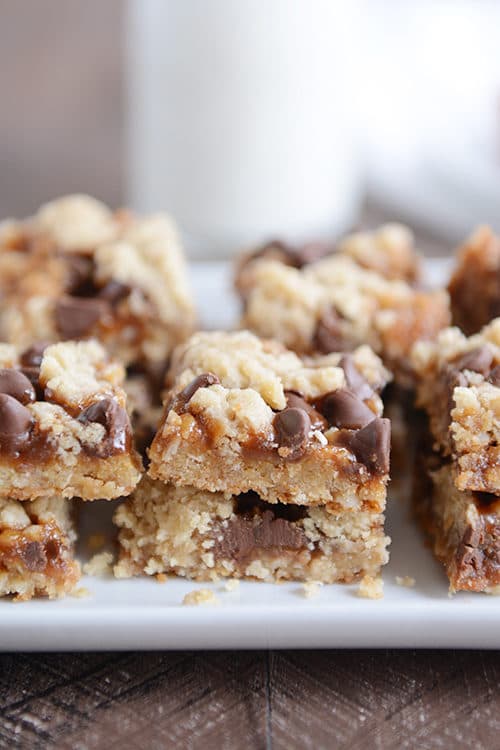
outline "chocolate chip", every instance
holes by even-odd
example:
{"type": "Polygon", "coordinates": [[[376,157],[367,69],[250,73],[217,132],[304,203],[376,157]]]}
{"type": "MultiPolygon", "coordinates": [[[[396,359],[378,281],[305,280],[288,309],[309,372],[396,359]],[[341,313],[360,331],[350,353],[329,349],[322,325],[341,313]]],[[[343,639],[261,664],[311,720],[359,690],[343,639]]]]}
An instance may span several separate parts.
{"type": "Polygon", "coordinates": [[[0,394],[0,446],[4,449],[16,449],[27,439],[33,420],[31,412],[16,399],[10,395],[4,394],[0,394]]]}
{"type": "Polygon", "coordinates": [[[131,290],[130,286],[121,282],[115,280],[111,280],[99,291],[98,296],[101,299],[107,300],[113,305],[115,305],[130,294],[131,290]]]}
{"type": "Polygon", "coordinates": [[[66,288],[69,294],[73,296],[84,297],[94,296],[96,290],[93,279],[95,265],[93,259],[86,256],[76,254],[66,255],[66,261],[68,273],[66,288]]]}
{"type": "Polygon", "coordinates": [[[309,434],[311,427],[311,421],[306,411],[300,408],[286,408],[276,414],[273,421],[273,425],[276,432],[276,438],[280,448],[288,449],[288,453],[282,457],[293,460],[298,458],[304,454],[307,447],[309,434]]]}
{"type": "Polygon", "coordinates": [[[333,306],[324,312],[317,325],[313,340],[313,346],[315,350],[325,354],[342,351],[345,346],[342,333],[341,324],[341,318],[333,306]]]}
{"type": "Polygon", "coordinates": [[[10,368],[0,368],[0,393],[10,395],[22,404],[27,404],[36,400],[35,390],[29,379],[20,371],[10,368]]]}
{"type": "Polygon", "coordinates": [[[301,527],[292,522],[276,516],[271,509],[263,511],[261,515],[244,514],[231,518],[221,530],[221,534],[217,534],[214,552],[217,559],[229,559],[241,562],[256,550],[285,549],[298,550],[307,545],[307,539],[301,527]]]}
{"type": "Polygon", "coordinates": [[[344,371],[347,386],[352,391],[361,399],[364,400],[372,397],[373,393],[373,389],[358,369],[351,354],[344,354],[339,362],[339,365],[344,371]]]}
{"type": "Polygon", "coordinates": [[[298,393],[294,391],[285,391],[285,395],[287,402],[287,408],[296,408],[304,410],[307,414],[310,420],[312,430],[318,430],[322,431],[328,427],[328,423],[324,416],[318,411],[298,393]]]}
{"type": "Polygon", "coordinates": [[[354,432],[341,434],[339,436],[338,444],[342,445],[350,450],[356,457],[359,462],[363,464],[371,471],[375,474],[386,474],[389,470],[390,442],[390,420],[377,417],[363,428],[354,432]]]}
{"type": "Polygon", "coordinates": [[[453,365],[458,371],[468,370],[480,373],[484,375],[488,374],[493,360],[493,356],[491,350],[487,345],[483,345],[464,354],[453,360],[453,365]]]}
{"type": "Polygon", "coordinates": [[[38,541],[31,541],[24,545],[20,550],[20,556],[22,559],[26,568],[32,572],[45,570],[47,559],[43,545],[38,541]]]}
{"type": "Polygon", "coordinates": [[[106,457],[125,450],[130,427],[129,419],[125,410],[114,400],[110,398],[105,398],[90,405],[79,414],[78,421],[84,424],[89,423],[98,423],[104,426],[106,431],[106,436],[102,444],[95,449],[95,454],[101,457],[106,457]]]}
{"type": "Polygon", "coordinates": [[[340,428],[355,429],[359,429],[364,427],[376,417],[372,410],[353,392],[347,389],[340,389],[326,394],[321,400],[321,411],[328,421],[330,425],[340,428]]]}
{"type": "Polygon", "coordinates": [[[491,371],[487,379],[489,383],[497,387],[500,386],[500,365],[496,365],[491,371]]]}
{"type": "Polygon", "coordinates": [[[42,362],[44,350],[49,346],[48,342],[37,342],[23,352],[20,358],[20,362],[23,367],[35,367],[39,368],[42,362]]]}
{"type": "Polygon", "coordinates": [[[106,300],[102,300],[94,298],[89,299],[76,297],[67,296],[60,299],[57,303],[55,311],[55,319],[57,328],[64,339],[78,338],[89,333],[93,326],[103,317],[110,312],[109,304],[106,300]]]}
{"type": "Polygon", "coordinates": [[[29,380],[33,387],[36,395],[36,400],[43,401],[45,397],[43,388],[40,384],[39,379],[40,375],[40,371],[39,367],[22,367],[21,371],[25,377],[29,380]]]}
{"type": "Polygon", "coordinates": [[[216,384],[220,384],[219,378],[213,373],[208,372],[200,374],[196,377],[176,396],[174,408],[180,414],[199,388],[205,388],[216,384]]]}

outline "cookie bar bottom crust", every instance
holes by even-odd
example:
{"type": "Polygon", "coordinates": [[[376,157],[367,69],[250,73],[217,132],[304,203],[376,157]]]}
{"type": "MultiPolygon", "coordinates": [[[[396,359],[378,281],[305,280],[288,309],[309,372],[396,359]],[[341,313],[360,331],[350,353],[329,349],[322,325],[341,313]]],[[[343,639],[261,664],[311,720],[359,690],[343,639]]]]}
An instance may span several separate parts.
{"type": "Polygon", "coordinates": [[[364,511],[381,512],[385,509],[387,476],[372,474],[364,466],[348,456],[346,451],[332,449],[328,456],[318,451],[295,462],[262,460],[259,456],[255,459],[232,447],[229,443],[213,450],[208,449],[204,451],[198,446],[191,451],[176,446],[163,449],[158,434],[149,454],[151,460],[150,473],[153,478],[177,485],[194,486],[202,490],[213,490],[237,495],[253,489],[269,503],[279,502],[306,505],[328,505],[332,511],[364,511]]]}
{"type": "Polygon", "coordinates": [[[413,497],[415,510],[426,532],[430,538],[435,556],[443,563],[450,582],[450,592],[462,591],[491,592],[500,585],[500,498],[486,493],[461,492],[456,488],[451,464],[434,455],[430,456],[420,453],[416,463],[416,478],[413,497]]]}
{"type": "Polygon", "coordinates": [[[120,559],[114,570],[117,577],[127,577],[143,573],[150,575],[170,573],[202,581],[215,580],[225,577],[247,578],[270,582],[280,580],[313,580],[328,583],[353,581],[365,575],[376,576],[388,559],[387,547],[390,540],[384,533],[383,514],[375,512],[350,512],[330,513],[325,508],[264,503],[253,493],[236,496],[200,491],[190,487],[174,487],[145,477],[132,497],[119,507],[115,515],[115,521],[119,527],[120,559]]]}
{"type": "Polygon", "coordinates": [[[22,500],[27,497],[33,499],[50,496],[57,493],[69,498],[78,497],[84,500],[110,499],[129,494],[139,481],[141,474],[140,458],[130,454],[120,454],[103,459],[86,456],[61,453],[44,461],[24,462],[20,459],[12,459],[4,458],[0,463],[0,498],[22,500]]]}
{"type": "Polygon", "coordinates": [[[60,597],[71,591],[80,578],[80,567],[73,557],[73,546],[76,536],[73,524],[70,502],[59,497],[41,499],[30,502],[20,502],[13,500],[0,500],[0,596],[14,595],[17,600],[27,600],[38,595],[44,595],[52,599],[60,597]]]}

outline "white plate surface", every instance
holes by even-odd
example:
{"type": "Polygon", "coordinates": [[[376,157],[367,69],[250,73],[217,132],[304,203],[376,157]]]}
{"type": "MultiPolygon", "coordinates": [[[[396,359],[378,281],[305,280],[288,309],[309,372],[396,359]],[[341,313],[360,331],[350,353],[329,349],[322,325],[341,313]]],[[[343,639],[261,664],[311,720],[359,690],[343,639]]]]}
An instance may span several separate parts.
{"type": "MultiPolygon", "coordinates": [[[[500,648],[500,597],[462,593],[449,598],[446,578],[409,518],[407,502],[391,496],[388,509],[388,533],[392,537],[391,560],[383,571],[385,597],[377,601],[357,597],[357,586],[330,585],[322,587],[317,598],[305,599],[299,583],[276,585],[244,582],[233,592],[225,591],[223,582],[206,586],[174,578],[163,584],[145,578],[128,581],[85,577],[81,584],[89,590],[89,596],[53,602],[42,600],[16,604],[9,601],[0,601],[0,650],[171,649],[189,648],[372,647],[437,647],[500,648]],[[195,588],[212,587],[220,603],[216,606],[182,607],[183,596],[195,588]],[[413,589],[396,585],[396,576],[411,576],[416,580],[413,589]]],[[[213,327],[230,325],[236,318],[236,300],[228,301],[229,274],[226,266],[198,264],[194,271],[196,292],[204,324],[213,327]]],[[[104,523],[112,510],[109,503],[85,504],[84,521],[87,528],[104,523]]],[[[430,270],[437,281],[445,265],[439,261],[430,270]]]]}

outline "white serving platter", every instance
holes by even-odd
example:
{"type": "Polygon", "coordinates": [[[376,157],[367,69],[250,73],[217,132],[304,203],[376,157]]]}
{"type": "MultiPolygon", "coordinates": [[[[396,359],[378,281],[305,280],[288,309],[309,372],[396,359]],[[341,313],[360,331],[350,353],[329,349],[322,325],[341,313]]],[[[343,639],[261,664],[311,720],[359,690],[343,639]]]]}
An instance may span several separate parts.
{"type": "MultiPolygon", "coordinates": [[[[315,598],[306,599],[299,583],[277,585],[243,582],[235,591],[225,591],[224,582],[205,585],[172,578],[162,584],[146,578],[119,580],[84,577],[81,585],[89,590],[88,596],[57,601],[36,600],[24,603],[0,601],[0,651],[41,650],[158,649],[376,647],[500,648],[500,597],[462,593],[449,598],[446,577],[411,520],[407,500],[392,491],[388,506],[388,532],[392,539],[390,563],[384,569],[384,598],[377,600],[362,599],[357,594],[357,585],[332,585],[322,587],[315,598]],[[216,606],[182,606],[185,593],[201,587],[213,590],[219,602],[216,606]],[[396,577],[414,577],[415,585],[409,588],[396,584],[396,577]]],[[[213,328],[233,325],[237,316],[237,304],[230,292],[230,275],[228,267],[222,264],[197,264],[194,268],[194,284],[204,325],[213,328]]],[[[111,503],[86,503],[83,512],[84,534],[110,521],[111,503]]],[[[432,262],[429,269],[434,279],[442,278],[445,262],[432,262]]]]}

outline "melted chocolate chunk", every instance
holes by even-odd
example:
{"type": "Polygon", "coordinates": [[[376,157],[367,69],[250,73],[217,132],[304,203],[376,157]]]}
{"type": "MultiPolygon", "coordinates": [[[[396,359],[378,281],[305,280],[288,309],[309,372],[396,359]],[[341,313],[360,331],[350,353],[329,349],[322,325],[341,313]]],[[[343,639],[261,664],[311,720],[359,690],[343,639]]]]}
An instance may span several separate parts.
{"type": "Polygon", "coordinates": [[[130,294],[131,290],[131,286],[115,280],[111,280],[99,291],[98,298],[109,301],[111,305],[115,305],[130,294]]]}
{"type": "Polygon", "coordinates": [[[102,318],[110,312],[109,301],[93,298],[84,298],[67,296],[60,299],[57,304],[55,310],[55,319],[57,328],[63,338],[66,339],[79,338],[89,333],[94,325],[102,318]]]}
{"type": "Polygon", "coordinates": [[[94,275],[95,265],[93,259],[87,256],[75,254],[66,255],[66,260],[68,272],[68,278],[66,288],[70,295],[80,297],[91,297],[95,295],[96,291],[96,287],[94,281],[94,275]]]}
{"type": "Polygon", "coordinates": [[[496,365],[491,371],[487,379],[489,383],[497,387],[500,386],[500,365],[496,365]]]}
{"type": "Polygon", "coordinates": [[[248,514],[240,515],[230,519],[226,527],[222,529],[222,539],[216,541],[215,552],[216,557],[241,561],[248,557],[255,550],[285,549],[294,550],[302,549],[307,543],[307,538],[302,530],[292,522],[275,516],[272,510],[265,510],[260,517],[248,514]]]}
{"type": "Polygon", "coordinates": [[[0,368],[0,393],[10,395],[23,405],[36,401],[35,389],[29,379],[20,371],[10,368],[0,368]]]}
{"type": "Polygon", "coordinates": [[[23,367],[34,367],[39,368],[41,365],[45,349],[49,346],[48,342],[37,342],[23,352],[20,358],[20,362],[23,367]]]}
{"type": "Polygon", "coordinates": [[[322,396],[320,408],[330,425],[340,428],[355,429],[359,429],[364,427],[377,417],[368,406],[353,392],[347,389],[340,389],[322,396]]]}
{"type": "Polygon", "coordinates": [[[106,435],[102,443],[94,449],[95,454],[100,457],[108,457],[118,452],[122,452],[126,449],[130,430],[130,425],[127,413],[116,401],[110,398],[105,398],[93,404],[92,404],[81,412],[78,417],[78,421],[84,424],[91,422],[100,424],[104,426],[106,431],[106,435]]]}
{"type": "Polygon", "coordinates": [[[40,384],[39,380],[40,372],[39,367],[32,366],[34,367],[22,367],[21,371],[25,377],[29,380],[33,387],[36,395],[36,400],[43,401],[45,397],[44,390],[40,384]]]}
{"type": "Polygon", "coordinates": [[[375,474],[386,474],[389,470],[390,442],[390,420],[377,417],[363,428],[354,432],[340,433],[337,444],[342,445],[353,453],[358,461],[366,466],[369,470],[375,474]]]}
{"type": "Polygon", "coordinates": [[[208,373],[203,373],[194,378],[175,398],[174,407],[177,413],[182,413],[193,396],[199,388],[205,388],[217,384],[221,384],[219,379],[214,373],[206,372],[208,373]]]}
{"type": "Polygon", "coordinates": [[[43,571],[47,564],[47,557],[43,545],[38,541],[30,541],[20,549],[20,556],[26,568],[32,572],[43,571]]]}
{"type": "Polygon", "coordinates": [[[464,354],[455,359],[452,364],[459,371],[468,370],[480,373],[486,376],[489,372],[493,361],[493,356],[491,350],[487,345],[483,345],[464,354]]]}
{"type": "Polygon", "coordinates": [[[309,433],[311,429],[311,421],[306,411],[300,408],[291,407],[277,413],[274,418],[273,424],[276,434],[276,438],[280,448],[284,448],[289,449],[289,453],[282,457],[292,460],[300,458],[306,451],[309,439],[309,433]]]}
{"type": "Polygon", "coordinates": [[[312,430],[318,430],[322,431],[328,427],[328,423],[324,416],[317,410],[298,393],[294,391],[285,391],[285,394],[288,408],[296,408],[301,409],[306,412],[310,420],[312,430]]]}
{"type": "Polygon", "coordinates": [[[324,312],[321,318],[318,322],[313,339],[313,347],[315,350],[325,354],[342,351],[345,347],[341,326],[341,318],[337,311],[333,307],[324,312]]]}
{"type": "Polygon", "coordinates": [[[373,389],[356,367],[352,354],[344,354],[339,362],[339,366],[343,369],[348,388],[356,394],[359,398],[363,400],[371,398],[373,394],[373,389]]]}
{"type": "Polygon", "coordinates": [[[33,423],[33,419],[30,411],[17,400],[11,396],[6,394],[0,394],[0,448],[5,451],[17,451],[28,439],[30,430],[33,423]]]}

